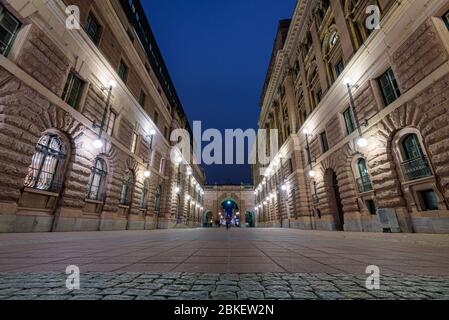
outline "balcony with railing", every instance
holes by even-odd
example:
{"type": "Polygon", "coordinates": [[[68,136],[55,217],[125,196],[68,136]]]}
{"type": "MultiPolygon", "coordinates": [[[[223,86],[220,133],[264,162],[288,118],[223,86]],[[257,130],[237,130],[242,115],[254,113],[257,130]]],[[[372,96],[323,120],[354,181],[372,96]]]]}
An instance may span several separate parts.
{"type": "Polygon", "coordinates": [[[371,181],[369,176],[361,176],[363,177],[359,177],[357,180],[356,179],[359,192],[362,193],[369,192],[373,190],[371,181]]]}
{"type": "Polygon", "coordinates": [[[432,176],[433,174],[428,161],[426,157],[422,156],[414,159],[408,160],[402,163],[401,167],[404,178],[408,181],[432,176]]]}

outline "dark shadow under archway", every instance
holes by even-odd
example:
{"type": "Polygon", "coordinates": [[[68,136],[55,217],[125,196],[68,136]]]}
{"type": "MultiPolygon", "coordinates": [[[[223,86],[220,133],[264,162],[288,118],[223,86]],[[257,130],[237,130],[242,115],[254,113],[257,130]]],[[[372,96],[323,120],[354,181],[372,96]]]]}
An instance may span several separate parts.
{"type": "Polygon", "coordinates": [[[329,206],[332,214],[334,215],[335,227],[337,231],[344,231],[344,214],[342,201],[336,173],[332,169],[328,169],[325,174],[327,187],[329,194],[328,193],[329,201],[329,206]]]}

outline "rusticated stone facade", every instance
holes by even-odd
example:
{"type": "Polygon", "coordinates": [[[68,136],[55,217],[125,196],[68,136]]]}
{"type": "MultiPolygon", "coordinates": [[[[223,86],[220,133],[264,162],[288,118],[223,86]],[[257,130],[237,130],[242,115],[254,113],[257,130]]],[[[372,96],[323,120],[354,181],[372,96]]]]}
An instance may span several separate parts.
{"type": "MultiPolygon", "coordinates": [[[[175,128],[188,128],[188,122],[151,33],[149,29],[144,29],[154,51],[152,58],[147,55],[147,49],[127,32],[133,23],[125,6],[130,2],[117,0],[92,2],[80,1],[81,17],[81,30],[69,30],[65,25],[67,4],[61,1],[7,1],[0,3],[20,25],[8,49],[0,59],[0,232],[92,231],[103,230],[137,230],[173,227],[179,225],[202,226],[202,204],[204,173],[200,167],[186,165],[182,158],[179,163],[171,162],[169,134],[175,128]],[[91,40],[84,30],[89,15],[94,15],[102,27],[98,44],[91,40]],[[76,75],[82,82],[75,104],[70,104],[65,95],[71,75],[76,75]],[[185,207],[180,199],[188,191],[197,201],[195,206],[185,207]],[[122,79],[118,73],[120,61],[127,61],[127,77],[122,79]],[[60,143],[58,147],[44,148],[46,136],[60,143]],[[100,149],[92,143],[99,138],[104,142],[100,149]],[[100,137],[99,127],[106,115],[106,121],[100,137]],[[114,80],[118,85],[108,87],[108,80],[114,80]],[[94,170],[99,162],[105,165],[98,171],[94,170]],[[88,190],[96,190],[95,197],[89,196],[88,190]]],[[[133,1],[142,19],[144,17],[139,1],[133,1]]]]}
{"type": "Polygon", "coordinates": [[[400,3],[393,1],[321,1],[299,0],[287,34],[282,38],[282,28],[277,36],[286,40],[280,46],[277,40],[262,99],[259,127],[266,129],[279,129],[280,150],[263,176],[260,166],[254,166],[253,173],[257,192],[256,199],[257,219],[260,226],[280,226],[310,229],[383,232],[449,233],[449,31],[444,18],[449,9],[449,1],[409,1],[400,3]],[[367,32],[364,23],[366,18],[365,9],[370,4],[380,5],[381,17],[380,28],[367,32]],[[286,198],[291,206],[282,206],[286,198]],[[285,170],[285,163],[289,164],[290,170],[285,170]],[[366,145],[358,142],[366,138],[366,145]]]}

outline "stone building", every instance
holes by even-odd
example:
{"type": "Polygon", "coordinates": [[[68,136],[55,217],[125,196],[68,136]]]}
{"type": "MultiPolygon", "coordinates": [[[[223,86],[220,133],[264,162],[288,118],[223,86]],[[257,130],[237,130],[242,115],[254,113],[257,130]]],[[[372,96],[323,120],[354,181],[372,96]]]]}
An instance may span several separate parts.
{"type": "Polygon", "coordinates": [[[190,131],[188,122],[139,0],[86,1],[82,0],[47,1],[41,0],[0,0],[0,232],[78,231],[168,228],[176,224],[202,225],[202,214],[204,172],[197,165],[188,166],[180,155],[171,160],[170,135],[173,129],[184,128],[190,131]],[[183,195],[188,193],[195,200],[185,201],[183,195]],[[79,29],[75,18],[78,8],[80,14],[79,29]]]}
{"type": "Polygon", "coordinates": [[[254,187],[251,185],[206,185],[204,188],[204,208],[203,226],[207,227],[212,225],[216,225],[216,222],[225,219],[227,215],[232,219],[236,220],[239,227],[256,227],[256,224],[254,208],[254,187]]]}
{"type": "Polygon", "coordinates": [[[262,97],[259,124],[260,129],[278,129],[279,150],[267,168],[253,165],[253,175],[256,187],[256,219],[259,226],[278,226],[327,230],[449,233],[449,7],[449,0],[409,1],[379,0],[299,0],[291,21],[281,21],[262,97]],[[377,9],[380,23],[376,24],[377,9]]]}

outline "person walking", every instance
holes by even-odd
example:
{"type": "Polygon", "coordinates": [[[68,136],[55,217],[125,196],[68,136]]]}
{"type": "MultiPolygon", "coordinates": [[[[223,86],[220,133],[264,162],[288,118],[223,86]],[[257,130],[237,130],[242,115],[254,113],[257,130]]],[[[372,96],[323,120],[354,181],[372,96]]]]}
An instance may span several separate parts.
{"type": "Polygon", "coordinates": [[[226,227],[228,231],[230,227],[230,219],[228,215],[226,218],[226,227]]]}

